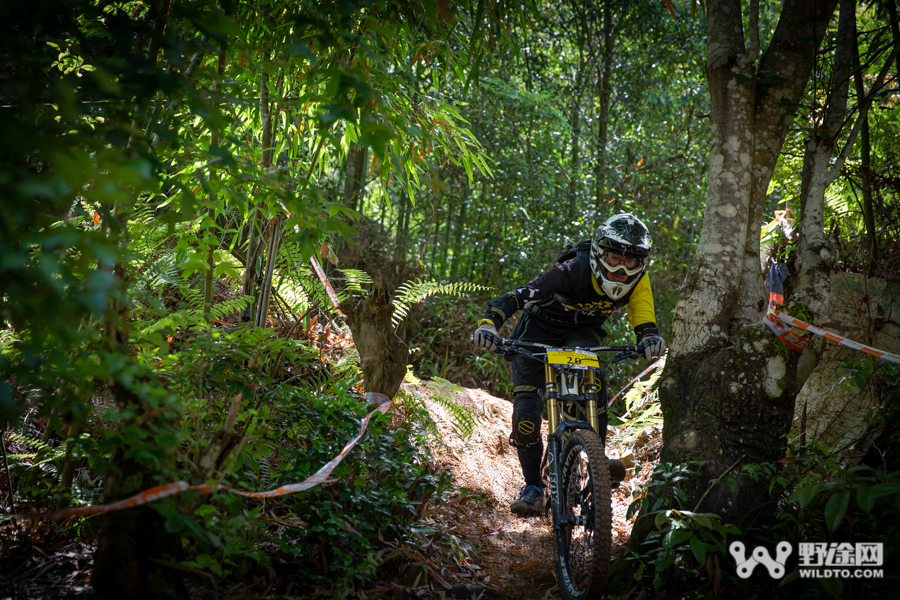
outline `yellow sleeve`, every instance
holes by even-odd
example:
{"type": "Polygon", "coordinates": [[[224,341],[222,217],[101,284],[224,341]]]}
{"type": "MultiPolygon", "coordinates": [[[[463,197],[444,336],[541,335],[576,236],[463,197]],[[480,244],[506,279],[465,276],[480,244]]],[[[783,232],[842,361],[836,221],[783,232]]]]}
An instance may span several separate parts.
{"type": "Polygon", "coordinates": [[[649,274],[645,272],[637,284],[632,294],[629,299],[627,306],[629,321],[633,330],[640,325],[648,323],[656,324],[654,301],[649,278],[649,274]]]}

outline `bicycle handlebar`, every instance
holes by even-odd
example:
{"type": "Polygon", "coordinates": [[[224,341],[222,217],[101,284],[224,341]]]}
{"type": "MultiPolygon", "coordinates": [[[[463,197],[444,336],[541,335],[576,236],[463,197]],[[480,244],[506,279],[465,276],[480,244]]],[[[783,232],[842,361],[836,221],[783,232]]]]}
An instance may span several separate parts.
{"type": "Polygon", "coordinates": [[[524,342],[511,339],[502,338],[498,338],[498,348],[502,350],[508,349],[515,346],[531,347],[545,349],[577,349],[592,352],[616,352],[637,353],[640,349],[638,345],[604,346],[591,347],[551,345],[533,342],[524,342]]]}
{"type": "Polygon", "coordinates": [[[522,342],[516,340],[501,338],[498,335],[496,353],[506,355],[512,353],[519,354],[540,362],[546,362],[541,358],[539,358],[524,348],[536,348],[542,350],[558,349],[567,350],[581,350],[594,353],[605,352],[618,352],[607,364],[614,364],[627,359],[643,358],[642,350],[639,345],[605,346],[590,347],[564,346],[556,346],[533,342],[522,342]]]}

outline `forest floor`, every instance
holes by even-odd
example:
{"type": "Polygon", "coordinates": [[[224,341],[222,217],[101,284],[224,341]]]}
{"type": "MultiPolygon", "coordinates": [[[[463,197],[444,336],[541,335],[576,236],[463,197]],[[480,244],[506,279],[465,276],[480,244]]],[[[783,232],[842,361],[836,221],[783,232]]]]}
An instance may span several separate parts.
{"type": "MultiPolygon", "coordinates": [[[[481,390],[465,389],[457,394],[456,402],[474,411],[480,418],[473,434],[465,441],[451,428],[449,415],[439,403],[427,400],[429,410],[436,419],[442,440],[434,445],[433,454],[437,468],[451,473],[459,492],[442,501],[431,501],[423,510],[421,522],[438,532],[432,537],[442,543],[425,542],[414,559],[429,566],[427,574],[405,589],[405,598],[500,598],[512,600],[550,600],[560,598],[554,571],[550,517],[525,519],[510,514],[508,506],[518,495],[523,480],[516,453],[508,442],[513,404],[481,390]]],[[[644,464],[657,458],[661,440],[659,428],[647,429],[635,437],[610,428],[606,452],[611,458],[622,457],[626,464],[644,464]]],[[[634,469],[628,468],[628,477],[613,493],[613,560],[621,555],[629,539],[633,521],[625,518],[626,512],[639,481],[633,477],[634,469]]]]}

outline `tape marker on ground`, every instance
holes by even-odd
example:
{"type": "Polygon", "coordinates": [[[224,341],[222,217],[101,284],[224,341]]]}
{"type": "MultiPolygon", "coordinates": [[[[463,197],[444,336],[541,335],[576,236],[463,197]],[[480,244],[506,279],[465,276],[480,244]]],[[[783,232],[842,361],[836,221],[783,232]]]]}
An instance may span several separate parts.
{"type": "Polygon", "coordinates": [[[310,261],[314,268],[320,280],[323,284],[329,297],[339,316],[343,318],[347,318],[340,309],[340,302],[332,286],[320,264],[314,255],[310,257],[310,261]]]}
{"type": "Polygon", "coordinates": [[[628,388],[642,377],[657,367],[660,363],[661,359],[657,359],[656,361],[649,366],[643,371],[625,385],[608,403],[607,407],[611,406],[614,401],[628,388]]]}
{"type": "Polygon", "coordinates": [[[219,490],[226,491],[246,497],[264,499],[301,492],[326,482],[328,477],[364,435],[368,424],[374,413],[386,413],[392,406],[390,399],[382,394],[369,392],[364,395],[371,401],[379,403],[378,407],[367,415],[362,421],[359,434],[347,443],[339,454],[303,482],[288,484],[272,490],[260,492],[249,492],[232,488],[219,484],[204,484],[192,485],[182,480],[154,487],[128,498],[108,504],[68,509],[51,513],[35,513],[20,515],[32,519],[63,519],[118,511],[136,507],[190,490],[194,490],[204,494],[219,490]]]}

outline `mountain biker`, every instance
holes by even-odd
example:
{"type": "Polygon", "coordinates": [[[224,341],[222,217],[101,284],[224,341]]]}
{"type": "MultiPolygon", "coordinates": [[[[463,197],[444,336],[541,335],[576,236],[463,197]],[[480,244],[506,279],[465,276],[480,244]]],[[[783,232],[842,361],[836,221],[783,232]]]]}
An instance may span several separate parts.
{"type": "MultiPolygon", "coordinates": [[[[627,306],[630,323],[647,360],[663,355],[665,343],[657,328],[652,291],[646,269],[651,249],[651,240],[646,225],[631,213],[621,213],[607,219],[596,231],[590,241],[578,244],[572,257],[562,255],[557,265],[525,285],[491,300],[487,305],[473,337],[476,346],[490,350],[497,348],[497,329],[518,310],[524,311],[511,336],[514,340],[562,346],[597,347],[607,334],[602,326],[611,314],[627,306]]],[[[539,516],[545,514],[545,501],[541,471],[543,441],[540,434],[545,380],[543,364],[517,354],[512,361],[514,406],[510,444],[516,447],[525,482],[518,499],[510,505],[511,513],[521,516],[539,516]]],[[[599,436],[605,446],[607,422],[606,405],[606,384],[601,375],[600,395],[599,436]]]]}

